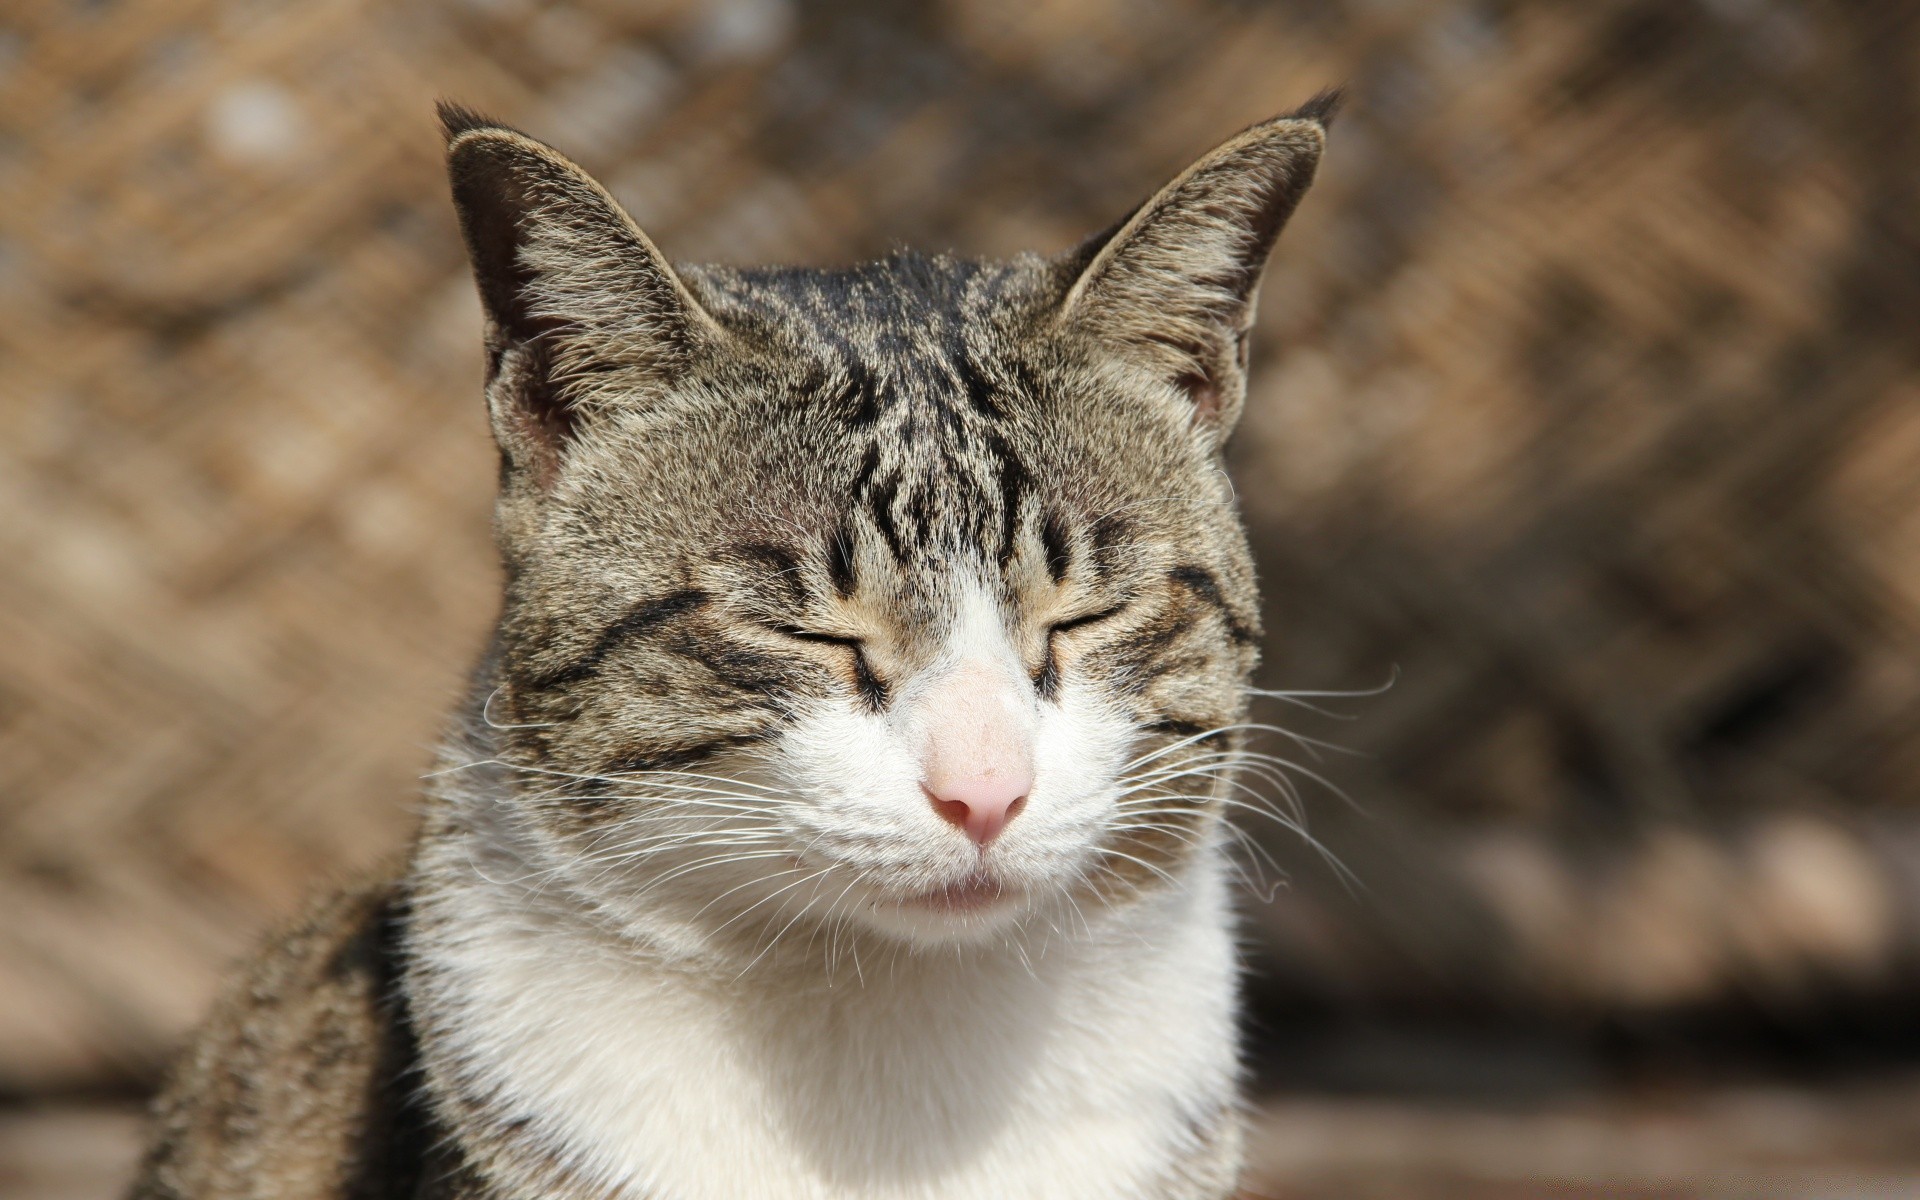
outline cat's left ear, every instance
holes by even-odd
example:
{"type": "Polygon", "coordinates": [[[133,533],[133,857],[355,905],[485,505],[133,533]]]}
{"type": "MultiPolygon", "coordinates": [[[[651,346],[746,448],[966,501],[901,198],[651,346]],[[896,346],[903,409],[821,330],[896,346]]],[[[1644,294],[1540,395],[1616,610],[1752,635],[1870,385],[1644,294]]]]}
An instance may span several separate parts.
{"type": "Polygon", "coordinates": [[[1294,113],[1252,126],[1199,160],[1150,199],[1091,253],[1058,309],[1062,327],[1174,385],[1191,403],[1195,420],[1225,436],[1237,420],[1244,400],[1248,334],[1253,321],[1255,296],[1267,259],[1281,229],[1311,184],[1339,101],[1338,92],[1322,92],[1294,113]]]}

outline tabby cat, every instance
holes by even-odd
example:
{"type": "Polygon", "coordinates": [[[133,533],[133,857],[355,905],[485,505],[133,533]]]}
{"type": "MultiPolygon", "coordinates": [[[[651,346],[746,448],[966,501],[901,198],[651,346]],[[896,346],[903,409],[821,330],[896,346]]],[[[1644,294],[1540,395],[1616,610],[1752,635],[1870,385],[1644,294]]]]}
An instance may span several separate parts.
{"type": "Polygon", "coordinates": [[[1254,293],[1272,244],[1313,177],[1335,103],[1332,94],[1232,137],[1109,231],[1066,254],[990,263],[904,253],[848,269],[672,267],[601,186],[551,147],[460,108],[443,105],[452,189],[486,317],[487,406],[501,458],[496,534],[506,573],[502,615],[429,790],[428,813],[407,862],[322,904],[267,949],[226,994],[163,1093],[136,1197],[721,1200],[821,1198],[1225,1197],[1240,1163],[1233,948],[1222,821],[1259,633],[1253,571],[1220,452],[1242,406],[1254,293]]]}

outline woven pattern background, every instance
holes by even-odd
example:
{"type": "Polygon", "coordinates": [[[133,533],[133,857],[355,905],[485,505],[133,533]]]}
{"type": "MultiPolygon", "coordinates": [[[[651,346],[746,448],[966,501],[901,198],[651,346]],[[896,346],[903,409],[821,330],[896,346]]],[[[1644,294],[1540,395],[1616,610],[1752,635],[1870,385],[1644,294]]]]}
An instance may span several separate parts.
{"type": "Polygon", "coordinates": [[[985,255],[1060,248],[1108,222],[1221,136],[1342,80],[1353,87],[1322,181],[1283,242],[1261,304],[1253,401],[1233,455],[1270,589],[1269,686],[1386,691],[1332,702],[1349,722],[1282,704],[1271,715],[1363,753],[1307,765],[1356,797],[1357,813],[1306,780],[1313,831],[1361,881],[1355,896],[1293,838],[1267,836],[1293,884],[1253,909],[1273,988],[1331,999],[1427,997],[1581,1010],[1671,1009],[1730,995],[1883,994],[1907,985],[1920,909],[1920,737],[1920,44],[1911,6],[1750,0],[1243,4],[1196,0],[722,0],[88,0],[11,0],[0,18],[0,1095],[145,1085],[234,955],[316,883],[397,849],[439,719],[488,623],[496,582],[486,524],[493,467],[479,401],[478,313],[444,196],[430,99],[454,95],[556,143],[599,174],[672,256],[693,260],[845,261],[905,244],[985,255]]]}

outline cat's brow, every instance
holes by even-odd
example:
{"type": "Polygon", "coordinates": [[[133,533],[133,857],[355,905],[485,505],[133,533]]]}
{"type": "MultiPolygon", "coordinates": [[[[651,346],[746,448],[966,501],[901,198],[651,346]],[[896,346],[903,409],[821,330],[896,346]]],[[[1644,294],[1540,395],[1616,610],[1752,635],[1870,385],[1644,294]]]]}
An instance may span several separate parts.
{"type": "Polygon", "coordinates": [[[767,566],[774,581],[794,603],[803,604],[809,599],[810,594],[803,571],[801,554],[791,547],[764,541],[738,543],[732,547],[732,553],[740,558],[757,561],[767,566]]]}
{"type": "Polygon", "coordinates": [[[649,633],[675,618],[697,610],[707,604],[710,598],[704,590],[688,589],[638,603],[621,617],[602,629],[591,647],[582,655],[566,665],[536,677],[531,682],[534,690],[545,691],[589,678],[595,675],[604,659],[623,641],[649,633]]]}

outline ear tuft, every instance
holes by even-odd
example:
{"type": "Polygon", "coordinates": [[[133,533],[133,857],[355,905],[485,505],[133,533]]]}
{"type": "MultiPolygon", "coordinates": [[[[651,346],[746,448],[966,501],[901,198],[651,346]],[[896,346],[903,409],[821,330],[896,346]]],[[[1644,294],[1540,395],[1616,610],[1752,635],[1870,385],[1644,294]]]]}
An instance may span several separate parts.
{"type": "Polygon", "coordinates": [[[514,129],[456,101],[441,99],[435,102],[436,115],[445,140],[450,145],[462,135],[473,131],[491,129],[518,133],[514,129]]]}
{"type": "Polygon", "coordinates": [[[1303,104],[1284,119],[1313,121],[1324,129],[1330,129],[1345,101],[1344,88],[1330,87],[1318,91],[1303,104]]]}

